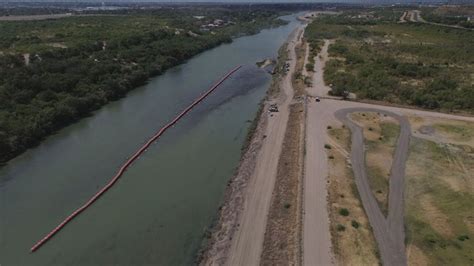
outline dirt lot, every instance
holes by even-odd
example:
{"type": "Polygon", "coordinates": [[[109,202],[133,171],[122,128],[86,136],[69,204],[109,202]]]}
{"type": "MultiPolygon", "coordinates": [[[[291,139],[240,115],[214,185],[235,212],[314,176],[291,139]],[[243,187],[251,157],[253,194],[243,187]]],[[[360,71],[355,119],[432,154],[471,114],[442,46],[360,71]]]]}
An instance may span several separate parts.
{"type": "Polygon", "coordinates": [[[338,264],[343,265],[377,265],[381,262],[378,257],[376,244],[372,234],[369,222],[360,201],[352,172],[347,163],[347,152],[350,148],[350,133],[348,129],[340,127],[336,128],[332,128],[328,130],[331,139],[328,150],[329,166],[329,205],[331,236],[333,244],[333,248],[338,264]],[[348,211],[347,217],[343,212],[343,208],[348,211]]]}

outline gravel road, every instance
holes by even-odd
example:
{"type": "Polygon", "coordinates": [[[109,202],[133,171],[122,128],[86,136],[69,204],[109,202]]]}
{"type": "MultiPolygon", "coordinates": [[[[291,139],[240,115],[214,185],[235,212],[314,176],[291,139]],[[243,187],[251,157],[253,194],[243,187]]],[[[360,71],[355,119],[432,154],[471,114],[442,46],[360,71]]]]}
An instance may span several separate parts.
{"type": "Polygon", "coordinates": [[[384,265],[407,265],[407,259],[405,250],[404,211],[404,182],[406,162],[408,155],[411,132],[409,121],[405,116],[401,116],[393,112],[372,108],[357,107],[338,110],[335,114],[336,118],[345,124],[352,131],[351,141],[352,145],[351,150],[351,163],[360,197],[372,227],[376,241],[377,241],[382,261],[384,265]],[[389,204],[388,219],[383,215],[379,207],[371,189],[368,181],[365,162],[365,152],[363,131],[361,127],[347,117],[349,114],[356,112],[376,112],[390,116],[396,119],[400,125],[400,134],[398,139],[391,170],[389,185],[389,204]]]}
{"type": "Polygon", "coordinates": [[[295,46],[297,42],[301,41],[301,33],[304,27],[300,26],[290,35],[288,45],[290,70],[282,80],[281,85],[281,96],[278,101],[279,113],[274,113],[273,117],[269,117],[265,135],[267,135],[263,143],[257,159],[255,170],[250,179],[247,191],[244,197],[244,208],[240,220],[240,225],[232,240],[229,256],[225,265],[244,265],[248,266],[260,264],[260,260],[268,214],[271,203],[271,199],[277,173],[278,159],[281,152],[289,114],[289,106],[293,97],[293,90],[291,79],[295,69],[296,61],[295,46]]]}

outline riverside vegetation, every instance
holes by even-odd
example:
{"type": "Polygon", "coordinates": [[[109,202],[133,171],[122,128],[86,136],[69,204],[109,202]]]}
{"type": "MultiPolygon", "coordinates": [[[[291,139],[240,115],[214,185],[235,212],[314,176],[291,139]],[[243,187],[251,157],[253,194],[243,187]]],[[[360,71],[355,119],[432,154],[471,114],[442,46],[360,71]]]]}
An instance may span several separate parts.
{"type": "Polygon", "coordinates": [[[145,84],[150,77],[155,76],[205,50],[227,42],[231,42],[233,37],[256,33],[263,28],[282,25],[286,23],[278,18],[278,12],[255,10],[251,12],[238,9],[197,9],[189,10],[162,9],[158,10],[129,10],[114,14],[87,16],[75,16],[56,20],[0,22],[0,123],[0,163],[3,163],[36,144],[55,131],[87,115],[109,102],[123,97],[128,91],[145,84]]]}

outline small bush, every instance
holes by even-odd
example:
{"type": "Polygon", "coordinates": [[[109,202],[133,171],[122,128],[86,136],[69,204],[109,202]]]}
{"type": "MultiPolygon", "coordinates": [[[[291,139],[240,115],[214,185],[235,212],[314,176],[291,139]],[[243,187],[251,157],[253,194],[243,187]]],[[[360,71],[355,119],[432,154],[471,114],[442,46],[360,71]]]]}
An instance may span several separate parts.
{"type": "Polygon", "coordinates": [[[343,216],[348,216],[349,214],[349,213],[348,209],[344,208],[342,208],[339,210],[339,214],[343,216]]]}
{"type": "Polygon", "coordinates": [[[331,149],[332,148],[331,145],[327,144],[325,144],[324,147],[326,149],[331,149]]]}
{"type": "Polygon", "coordinates": [[[360,225],[357,221],[353,220],[351,222],[352,227],[356,228],[357,229],[358,229],[360,225]]]}
{"type": "Polygon", "coordinates": [[[289,209],[291,206],[291,204],[289,203],[285,203],[284,206],[285,209],[289,209]]]}
{"type": "Polygon", "coordinates": [[[336,230],[340,232],[345,231],[345,226],[341,224],[339,224],[336,226],[336,230]]]}
{"type": "Polygon", "coordinates": [[[333,157],[335,156],[331,155],[327,157],[332,160],[333,159],[335,158],[333,157]]]}
{"type": "Polygon", "coordinates": [[[332,129],[332,126],[327,126],[327,129],[332,129]]]}
{"type": "Polygon", "coordinates": [[[467,235],[462,235],[458,237],[458,240],[463,241],[470,239],[469,238],[469,236],[467,235]]]}

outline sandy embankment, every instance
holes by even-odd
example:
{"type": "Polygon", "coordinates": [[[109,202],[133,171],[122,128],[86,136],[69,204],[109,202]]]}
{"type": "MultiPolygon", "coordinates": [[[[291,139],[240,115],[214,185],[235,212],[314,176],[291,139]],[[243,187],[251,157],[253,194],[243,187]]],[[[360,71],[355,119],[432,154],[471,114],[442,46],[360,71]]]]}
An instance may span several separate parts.
{"type": "MultiPolygon", "coordinates": [[[[272,102],[279,102],[280,112],[270,117],[267,112],[261,112],[258,118],[258,122],[250,143],[242,158],[237,171],[230,181],[226,190],[224,202],[219,211],[216,223],[209,237],[207,246],[199,256],[198,261],[199,265],[248,264],[258,264],[262,247],[267,215],[275,179],[278,159],[281,150],[282,142],[288,118],[288,106],[291,99],[291,78],[292,71],[280,79],[278,95],[264,102],[263,110],[267,110],[272,102]]],[[[291,34],[287,43],[290,54],[292,70],[294,67],[294,45],[301,29],[299,28],[291,34]]]]}

